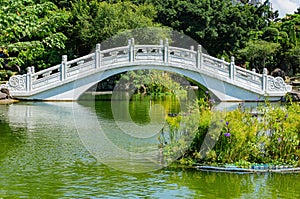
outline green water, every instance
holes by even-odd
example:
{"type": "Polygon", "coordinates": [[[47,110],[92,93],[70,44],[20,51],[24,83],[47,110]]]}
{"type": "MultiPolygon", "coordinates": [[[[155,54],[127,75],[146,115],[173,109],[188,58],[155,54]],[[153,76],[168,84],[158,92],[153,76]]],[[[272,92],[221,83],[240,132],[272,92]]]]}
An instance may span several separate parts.
{"type": "MultiPolygon", "coordinates": [[[[150,168],[153,170],[146,169],[148,163],[141,160],[137,171],[136,165],[129,164],[132,160],[114,160],[119,166],[114,167],[101,161],[101,157],[120,157],[111,151],[102,151],[101,156],[95,156],[93,147],[106,150],[105,146],[95,144],[90,149],[84,141],[86,136],[90,136],[89,131],[101,127],[107,140],[117,145],[123,150],[133,150],[132,146],[139,148],[142,146],[154,149],[157,144],[156,135],[147,137],[147,139],[137,138],[130,139],[129,135],[120,132],[113,124],[114,117],[111,108],[111,103],[108,99],[96,102],[68,103],[25,102],[9,105],[0,105],[0,198],[294,198],[300,198],[300,174],[246,174],[226,173],[164,168],[160,169],[150,168]],[[141,172],[144,167],[147,172],[141,172]],[[95,119],[96,123],[91,122],[95,119]]],[[[129,106],[125,107],[119,102],[118,108],[121,117],[127,109],[133,121],[141,126],[151,124],[151,119],[159,118],[160,114],[149,115],[157,103],[164,107],[163,113],[176,112],[181,109],[177,101],[166,101],[133,100],[129,102],[129,106]]],[[[96,134],[95,143],[100,143],[103,137],[98,139],[96,134]]],[[[128,115],[125,114],[124,122],[128,122],[128,115]]],[[[161,109],[157,108],[158,112],[161,113],[161,109]]]]}

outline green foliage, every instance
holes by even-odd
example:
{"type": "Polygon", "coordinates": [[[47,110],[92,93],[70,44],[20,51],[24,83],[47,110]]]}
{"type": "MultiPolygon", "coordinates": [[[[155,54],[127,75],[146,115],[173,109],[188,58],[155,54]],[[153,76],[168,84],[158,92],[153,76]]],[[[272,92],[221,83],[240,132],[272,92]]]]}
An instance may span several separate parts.
{"type": "Polygon", "coordinates": [[[67,54],[70,59],[90,53],[94,48],[96,43],[105,43],[107,48],[127,44],[127,40],[132,37],[136,38],[137,43],[158,44],[161,38],[171,38],[171,28],[189,36],[204,47],[210,55],[219,57],[224,56],[227,60],[231,56],[236,56],[238,64],[248,63],[250,68],[257,68],[260,72],[263,67],[267,67],[269,71],[278,67],[290,73],[295,73],[299,71],[299,66],[300,16],[299,11],[278,20],[278,12],[272,12],[267,5],[267,1],[258,7],[250,4],[234,4],[230,1],[226,0],[213,1],[209,0],[197,1],[173,0],[94,0],[90,1],[86,0],[25,0],[2,0],[0,4],[0,53],[6,53],[0,59],[1,68],[12,71],[12,66],[20,66],[24,73],[26,66],[36,66],[37,70],[60,63],[62,54],[67,54]]]}
{"type": "Polygon", "coordinates": [[[262,123],[263,127],[267,133],[265,139],[265,144],[264,148],[265,156],[266,160],[272,162],[290,164],[296,164],[296,160],[300,161],[299,157],[300,135],[300,121],[299,123],[300,115],[300,108],[299,104],[293,104],[284,109],[281,107],[276,107],[274,108],[268,107],[267,113],[262,123]]]}
{"type": "MultiPolygon", "coordinates": [[[[272,164],[276,165],[280,164],[287,165],[300,166],[300,104],[293,103],[285,106],[271,106],[268,102],[263,106],[257,107],[257,111],[261,114],[258,117],[241,106],[237,109],[232,111],[226,112],[222,115],[221,113],[214,113],[208,108],[208,104],[201,100],[199,108],[198,122],[199,126],[192,143],[190,147],[182,156],[188,159],[192,159],[196,162],[210,164],[233,164],[240,167],[248,168],[255,163],[272,164]],[[217,121],[220,117],[214,117],[215,114],[224,119],[217,121]],[[215,145],[208,145],[207,142],[215,143],[215,145]],[[213,130],[217,132],[212,133],[213,130]],[[206,150],[202,151],[204,147],[206,150]]],[[[168,120],[168,124],[173,127],[173,132],[176,132],[178,128],[178,122],[176,119],[168,120]]]]}
{"type": "Polygon", "coordinates": [[[152,0],[153,3],[158,11],[157,21],[176,30],[181,31],[190,36],[202,45],[212,56],[221,56],[230,57],[235,51],[243,46],[249,39],[248,35],[251,30],[258,30],[267,26],[269,22],[270,12],[269,8],[265,5],[258,7],[251,5],[241,5],[239,4],[235,5],[230,1],[226,0],[216,1],[204,0],[206,1],[194,1],[172,0],[152,0]]]}
{"type": "Polygon", "coordinates": [[[162,95],[175,94],[178,96],[182,97],[186,97],[187,96],[187,92],[186,91],[180,83],[180,82],[175,81],[174,78],[181,78],[177,75],[173,73],[157,70],[138,70],[136,71],[129,71],[125,73],[121,76],[122,85],[128,88],[132,88],[136,89],[138,93],[141,93],[155,95],[162,95]]]}
{"type": "Polygon", "coordinates": [[[41,69],[52,65],[58,62],[62,53],[62,51],[65,47],[66,36],[62,32],[68,18],[68,13],[62,10],[59,10],[54,4],[49,1],[37,4],[35,1],[31,0],[23,1],[19,0],[15,1],[3,0],[0,4],[1,5],[0,16],[0,43],[1,51],[5,52],[7,56],[5,59],[4,64],[9,66],[16,65],[20,66],[23,71],[28,66],[34,65],[41,69]]]}
{"type": "Polygon", "coordinates": [[[272,61],[275,54],[278,50],[280,46],[278,43],[269,42],[262,40],[258,40],[254,41],[251,41],[247,43],[245,48],[244,49],[240,49],[238,52],[240,56],[246,58],[244,59],[250,61],[250,68],[256,68],[258,72],[259,71],[263,71],[261,70],[267,66],[265,65],[273,65],[272,61]]]}
{"type": "Polygon", "coordinates": [[[101,48],[104,49],[112,48],[120,46],[124,46],[128,45],[128,39],[133,38],[134,38],[134,44],[139,45],[156,45],[160,44],[160,40],[167,38],[168,38],[170,44],[171,42],[172,44],[172,37],[171,39],[172,31],[170,28],[166,27],[144,27],[142,28],[138,28],[124,31],[115,35],[101,43],[101,48]]]}
{"type": "Polygon", "coordinates": [[[291,72],[295,74],[296,74],[300,72],[300,46],[296,46],[295,48],[289,49],[287,57],[289,57],[286,59],[288,59],[291,65],[290,69],[294,70],[291,72]]]}
{"type": "Polygon", "coordinates": [[[249,161],[253,161],[256,157],[260,155],[257,140],[255,137],[258,130],[258,123],[257,119],[252,117],[249,113],[242,111],[238,109],[227,113],[226,114],[222,130],[219,138],[214,149],[217,155],[217,161],[223,163],[233,163],[240,160],[249,161]]]}
{"type": "Polygon", "coordinates": [[[68,35],[70,39],[68,43],[72,48],[70,53],[79,56],[87,54],[95,47],[96,43],[100,43],[117,34],[126,30],[134,29],[144,27],[154,26],[153,19],[156,14],[155,8],[151,5],[141,5],[137,6],[129,1],[110,3],[104,1],[100,2],[96,0],[89,1],[85,0],[78,0],[72,4],[70,23],[68,35]]]}
{"type": "Polygon", "coordinates": [[[273,21],[269,23],[269,26],[259,30],[252,30],[250,33],[250,41],[246,44],[245,48],[238,50],[238,61],[243,60],[242,62],[250,62],[250,67],[257,68],[257,69],[265,67],[271,71],[276,68],[280,68],[292,75],[296,74],[299,70],[299,56],[297,51],[300,39],[300,14],[294,14],[292,15],[288,15],[282,19],[273,21]],[[262,43],[262,41],[268,42],[266,50],[259,46],[253,46],[256,48],[250,48],[256,43],[262,43]],[[267,54],[260,54],[259,49],[261,49],[267,54]],[[276,48],[276,51],[272,50],[273,47],[276,48]],[[248,53],[251,53],[247,56],[244,56],[248,53]],[[267,59],[263,59],[264,56],[267,59]],[[268,51],[271,49],[272,52],[268,51]],[[258,51],[254,50],[257,49],[258,51]]]}
{"type": "Polygon", "coordinates": [[[197,103],[192,104],[194,105],[189,106],[186,112],[181,112],[178,116],[174,117],[167,117],[167,127],[163,131],[165,133],[160,135],[159,140],[161,141],[160,146],[162,149],[163,154],[166,162],[169,163],[181,157],[181,162],[185,164],[189,164],[193,163],[191,157],[183,158],[190,145],[193,141],[193,139],[196,135],[199,123],[199,109],[197,103]]]}
{"type": "Polygon", "coordinates": [[[14,73],[10,70],[0,70],[0,81],[4,81],[8,79],[10,78],[8,77],[11,77],[14,73]]]}

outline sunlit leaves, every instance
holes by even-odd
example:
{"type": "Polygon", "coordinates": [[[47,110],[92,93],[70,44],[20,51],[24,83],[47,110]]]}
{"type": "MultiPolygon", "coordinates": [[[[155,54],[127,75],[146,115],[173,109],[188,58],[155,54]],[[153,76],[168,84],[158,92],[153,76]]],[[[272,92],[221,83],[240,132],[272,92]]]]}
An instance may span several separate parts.
{"type": "Polygon", "coordinates": [[[269,42],[262,40],[258,40],[256,41],[252,41],[248,42],[245,48],[239,50],[239,54],[243,57],[245,58],[245,60],[251,61],[251,65],[250,68],[256,68],[257,71],[261,71],[265,67],[268,62],[272,61],[272,56],[275,56],[276,51],[279,50],[280,44],[276,43],[269,42]]]}
{"type": "Polygon", "coordinates": [[[20,66],[24,71],[27,66],[35,65],[37,67],[43,67],[52,65],[54,62],[47,62],[47,57],[54,51],[65,48],[66,37],[62,32],[65,25],[68,19],[68,13],[62,10],[58,10],[56,6],[48,0],[43,3],[37,3],[32,0],[23,1],[19,0],[15,1],[3,0],[0,4],[2,9],[0,11],[0,43],[1,49],[6,51],[8,56],[5,62],[8,66],[16,64],[20,66]],[[38,64],[38,60],[42,60],[46,60],[43,65],[38,64]]]}
{"type": "Polygon", "coordinates": [[[79,55],[83,55],[89,53],[94,47],[96,43],[100,43],[105,40],[115,35],[120,32],[131,29],[151,26],[155,25],[153,21],[156,12],[153,6],[148,4],[142,5],[136,5],[128,1],[122,2],[113,3],[93,1],[80,0],[73,4],[72,3],[71,16],[71,29],[69,32],[69,38],[71,38],[70,42],[74,43],[74,54],[79,55]]]}

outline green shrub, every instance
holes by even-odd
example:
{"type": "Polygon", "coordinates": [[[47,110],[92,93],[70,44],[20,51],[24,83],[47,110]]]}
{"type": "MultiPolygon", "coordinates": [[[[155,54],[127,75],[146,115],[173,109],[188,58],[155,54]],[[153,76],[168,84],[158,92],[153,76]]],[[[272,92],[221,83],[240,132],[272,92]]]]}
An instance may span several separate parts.
{"type": "MultiPolygon", "coordinates": [[[[199,110],[199,114],[190,115],[186,120],[186,125],[188,120],[192,120],[195,125],[195,117],[198,117],[198,127],[193,140],[188,150],[181,154],[181,157],[185,157],[199,163],[216,164],[234,164],[238,166],[247,168],[252,164],[256,163],[271,164],[283,164],[287,165],[300,166],[300,107],[299,103],[293,103],[283,106],[271,106],[270,103],[266,103],[262,106],[256,108],[262,114],[256,115],[251,113],[251,111],[240,107],[235,110],[221,113],[212,111],[207,100],[200,99],[197,103],[199,110]],[[216,144],[212,146],[205,146],[207,151],[201,151],[207,139],[216,144]]],[[[168,120],[170,135],[179,133],[178,128],[179,123],[182,122],[183,116],[179,119],[172,119],[168,120]]],[[[170,152],[175,150],[174,146],[181,146],[179,141],[174,138],[174,142],[164,149],[170,152]]]]}

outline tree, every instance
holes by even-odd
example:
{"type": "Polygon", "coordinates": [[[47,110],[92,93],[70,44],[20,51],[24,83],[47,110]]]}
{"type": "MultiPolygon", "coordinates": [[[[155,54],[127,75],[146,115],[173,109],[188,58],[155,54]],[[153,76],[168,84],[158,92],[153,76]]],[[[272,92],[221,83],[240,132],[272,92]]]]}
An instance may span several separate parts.
{"type": "Polygon", "coordinates": [[[252,41],[248,42],[245,48],[239,50],[238,52],[242,58],[243,56],[245,60],[246,61],[250,61],[250,67],[255,69],[261,73],[262,69],[268,66],[269,70],[273,66],[274,66],[272,62],[273,62],[274,56],[276,52],[280,46],[280,44],[271,42],[269,42],[262,40],[258,40],[256,41],[252,41]]]}
{"type": "Polygon", "coordinates": [[[238,49],[243,48],[245,44],[249,41],[249,33],[253,30],[260,30],[267,26],[274,17],[274,13],[270,11],[266,1],[262,6],[256,6],[249,4],[233,4],[232,1],[225,0],[213,1],[209,0],[195,1],[173,0],[152,0],[152,2],[158,10],[158,14],[156,20],[166,26],[171,27],[179,32],[183,32],[194,39],[204,47],[211,55],[220,57],[222,56],[229,57],[234,54],[238,49]]]}
{"type": "Polygon", "coordinates": [[[64,43],[67,39],[63,32],[63,28],[67,22],[68,14],[65,10],[59,10],[52,2],[46,2],[37,4],[32,0],[23,1],[21,0],[12,1],[8,0],[2,0],[0,4],[1,5],[0,16],[0,50],[4,56],[0,57],[0,67],[8,69],[14,66],[19,66],[23,72],[27,66],[37,66],[38,69],[50,66],[58,62],[65,46],[64,43]]]}
{"type": "Polygon", "coordinates": [[[154,16],[156,15],[156,11],[152,5],[142,5],[138,6],[128,1],[115,3],[99,2],[96,0],[89,1],[85,0],[79,0],[72,4],[70,24],[68,35],[69,39],[67,45],[70,46],[72,52],[68,54],[79,56],[89,53],[95,47],[96,43],[100,43],[105,40],[125,30],[153,26],[157,25],[153,21],[154,16]]]}
{"type": "MultiPolygon", "coordinates": [[[[187,92],[183,89],[181,84],[187,84],[187,82],[184,78],[179,75],[174,73],[157,70],[138,70],[134,71],[129,71],[121,75],[119,86],[123,86],[126,88],[133,88],[139,93],[155,95],[160,95],[168,93],[171,94],[177,94],[182,96],[186,96],[187,92]]],[[[120,88],[123,89],[125,88],[120,88]]]]}
{"type": "MultiPolygon", "coordinates": [[[[290,49],[288,54],[288,58],[290,65],[289,69],[292,70],[292,74],[295,74],[300,72],[300,46],[297,46],[297,47],[290,49]]],[[[289,72],[291,72],[290,70],[289,72]]]]}

